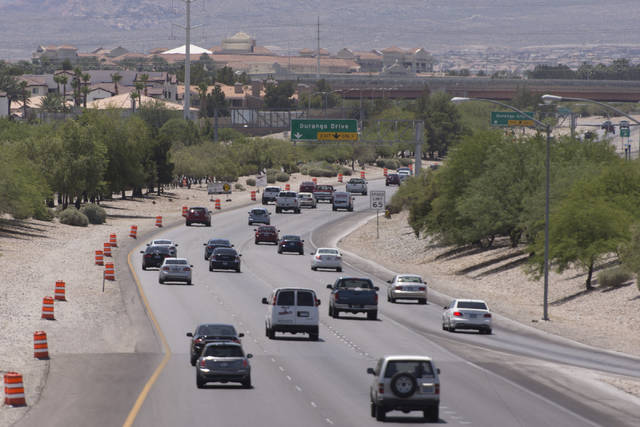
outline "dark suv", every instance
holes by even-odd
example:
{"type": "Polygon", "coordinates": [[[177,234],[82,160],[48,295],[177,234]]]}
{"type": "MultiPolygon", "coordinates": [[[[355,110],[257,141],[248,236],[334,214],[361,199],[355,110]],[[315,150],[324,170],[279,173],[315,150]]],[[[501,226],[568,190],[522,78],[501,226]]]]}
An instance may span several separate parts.
{"type": "Polygon", "coordinates": [[[389,173],[386,178],[385,186],[394,185],[400,185],[400,178],[398,174],[396,173],[389,173]]]}
{"type": "Polygon", "coordinates": [[[215,269],[234,270],[240,274],[241,268],[241,263],[240,259],[241,255],[237,253],[235,249],[231,248],[225,248],[219,247],[214,250],[211,255],[209,259],[209,271],[213,271],[215,269]]]}
{"type": "Polygon", "coordinates": [[[260,226],[255,233],[255,244],[262,242],[269,242],[273,243],[278,244],[278,234],[279,230],[276,229],[275,226],[260,226]]]}
{"type": "Polygon", "coordinates": [[[300,184],[299,188],[299,192],[307,192],[312,193],[315,191],[316,187],[316,183],[312,181],[305,181],[300,184]]]}
{"type": "Polygon", "coordinates": [[[210,228],[211,224],[211,212],[207,208],[203,207],[193,207],[188,210],[186,218],[186,225],[189,226],[194,223],[198,223],[203,224],[210,228]]]}
{"type": "Polygon", "coordinates": [[[203,244],[205,246],[204,255],[204,260],[209,260],[210,255],[215,249],[219,247],[223,247],[230,248],[234,246],[229,240],[223,239],[210,239],[208,242],[203,244]]]}
{"type": "Polygon", "coordinates": [[[240,344],[241,342],[239,338],[243,337],[244,333],[238,333],[232,324],[207,323],[207,324],[201,324],[195,328],[195,333],[188,332],[186,336],[191,337],[190,356],[191,365],[194,366],[204,346],[208,343],[222,341],[231,341],[240,344]]]}
{"type": "Polygon", "coordinates": [[[285,252],[296,252],[300,254],[300,255],[304,255],[304,240],[301,239],[300,236],[294,235],[284,235],[280,241],[278,245],[278,253],[281,254],[285,252]]]}
{"type": "Polygon", "coordinates": [[[161,267],[163,263],[165,258],[174,256],[171,251],[171,246],[160,245],[158,246],[149,246],[143,251],[139,252],[143,254],[142,263],[142,269],[145,270],[149,267],[161,267]]]}

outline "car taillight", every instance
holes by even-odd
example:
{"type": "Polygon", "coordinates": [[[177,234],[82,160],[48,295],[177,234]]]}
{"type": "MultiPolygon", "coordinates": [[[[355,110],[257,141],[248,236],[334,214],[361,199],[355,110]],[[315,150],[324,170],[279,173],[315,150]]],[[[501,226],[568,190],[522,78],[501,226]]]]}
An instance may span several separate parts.
{"type": "Polygon", "coordinates": [[[163,269],[162,267],[163,271],[168,271],[171,269],[168,267],[163,267],[163,269]]]}
{"type": "Polygon", "coordinates": [[[210,260],[214,260],[215,261],[216,260],[216,256],[212,255],[210,256],[210,260]]]}
{"type": "Polygon", "coordinates": [[[376,305],[378,302],[378,296],[379,295],[375,294],[374,298],[376,305]]]}
{"type": "Polygon", "coordinates": [[[200,344],[205,341],[204,340],[203,338],[197,338],[195,341],[196,344],[200,344]]]}
{"type": "Polygon", "coordinates": [[[458,317],[462,317],[462,313],[456,311],[456,312],[453,313],[454,316],[458,317]]]}
{"type": "Polygon", "coordinates": [[[200,367],[205,368],[206,366],[206,361],[204,359],[204,358],[200,360],[200,367]]]}
{"type": "Polygon", "coordinates": [[[316,299],[315,302],[315,306],[319,306],[319,300],[316,299]]]}
{"type": "Polygon", "coordinates": [[[425,291],[426,288],[424,287],[419,287],[419,289],[418,287],[419,291],[425,291]]]}
{"type": "Polygon", "coordinates": [[[339,294],[337,291],[334,295],[334,299],[336,302],[339,298],[339,294]]]}
{"type": "Polygon", "coordinates": [[[233,338],[230,340],[236,343],[240,344],[240,340],[237,338],[233,338]]]}
{"type": "Polygon", "coordinates": [[[435,384],[435,394],[438,395],[440,394],[440,384],[435,384]]]}
{"type": "Polygon", "coordinates": [[[190,267],[186,267],[182,270],[185,271],[190,271],[191,270],[190,267]]]}
{"type": "Polygon", "coordinates": [[[241,260],[240,259],[239,256],[236,256],[235,259],[237,261],[241,260]]]}
{"type": "Polygon", "coordinates": [[[320,255],[316,255],[316,257],[314,257],[318,260],[322,259],[320,255]]]}
{"type": "Polygon", "coordinates": [[[150,258],[153,256],[150,254],[145,254],[144,257],[146,258],[150,258]]]}
{"type": "Polygon", "coordinates": [[[384,394],[384,383],[379,383],[378,386],[378,391],[380,394],[384,394]]]}
{"type": "Polygon", "coordinates": [[[487,313],[483,315],[485,316],[483,317],[487,318],[491,318],[491,314],[489,313],[487,313]]]}
{"type": "Polygon", "coordinates": [[[246,368],[247,366],[248,368],[248,362],[245,358],[242,363],[242,366],[246,368]]]}

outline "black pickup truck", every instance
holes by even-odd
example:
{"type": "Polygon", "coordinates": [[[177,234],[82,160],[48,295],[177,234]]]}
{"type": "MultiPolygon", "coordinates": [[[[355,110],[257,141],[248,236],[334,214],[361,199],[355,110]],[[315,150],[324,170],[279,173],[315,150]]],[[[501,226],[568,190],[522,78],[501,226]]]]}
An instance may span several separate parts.
{"type": "Polygon", "coordinates": [[[378,287],[374,286],[372,281],[368,278],[346,277],[340,277],[335,281],[333,285],[328,284],[326,288],[331,289],[331,296],[329,304],[329,316],[337,318],[341,312],[352,313],[367,313],[367,320],[376,320],[378,309],[378,287]]]}

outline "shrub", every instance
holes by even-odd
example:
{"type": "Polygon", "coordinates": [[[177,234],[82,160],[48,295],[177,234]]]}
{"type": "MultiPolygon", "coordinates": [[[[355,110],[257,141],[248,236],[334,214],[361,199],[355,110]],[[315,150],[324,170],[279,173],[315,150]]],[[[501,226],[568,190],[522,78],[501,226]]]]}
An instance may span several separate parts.
{"type": "Polygon", "coordinates": [[[270,184],[274,184],[276,181],[276,176],[274,175],[267,175],[267,183],[270,184]]]}
{"type": "Polygon", "coordinates": [[[234,186],[235,189],[239,191],[244,191],[245,189],[245,188],[242,184],[238,183],[237,182],[234,186]]]}
{"type": "Polygon", "coordinates": [[[331,169],[326,169],[314,168],[309,170],[308,175],[309,175],[313,177],[333,177],[337,175],[336,171],[331,169]]]}
{"type": "Polygon", "coordinates": [[[406,167],[413,163],[413,159],[409,158],[400,158],[399,161],[402,166],[406,167]]]}
{"type": "Polygon", "coordinates": [[[44,221],[52,221],[55,215],[54,214],[53,210],[49,208],[44,205],[41,205],[36,208],[33,214],[33,218],[37,220],[44,221]]]}
{"type": "Polygon", "coordinates": [[[632,274],[627,270],[623,267],[618,266],[618,267],[611,268],[600,272],[598,275],[598,282],[600,285],[609,287],[614,286],[618,286],[632,279],[632,274]]]}
{"type": "Polygon", "coordinates": [[[94,204],[89,204],[81,208],[80,212],[86,216],[91,224],[101,224],[106,222],[106,217],[107,215],[105,209],[98,205],[94,204]]]}
{"type": "Polygon", "coordinates": [[[89,224],[89,220],[86,215],[79,211],[74,207],[69,207],[59,213],[59,219],[62,224],[85,227],[89,224]]]}
{"type": "Polygon", "coordinates": [[[279,182],[285,182],[289,181],[289,174],[288,174],[284,172],[280,172],[276,174],[276,180],[279,182]]]}
{"type": "Polygon", "coordinates": [[[347,167],[342,167],[340,173],[344,174],[342,175],[345,176],[351,176],[353,173],[352,169],[347,167]]]}
{"type": "Polygon", "coordinates": [[[246,185],[251,186],[255,186],[256,184],[256,180],[253,178],[247,178],[246,181],[246,185]]]}

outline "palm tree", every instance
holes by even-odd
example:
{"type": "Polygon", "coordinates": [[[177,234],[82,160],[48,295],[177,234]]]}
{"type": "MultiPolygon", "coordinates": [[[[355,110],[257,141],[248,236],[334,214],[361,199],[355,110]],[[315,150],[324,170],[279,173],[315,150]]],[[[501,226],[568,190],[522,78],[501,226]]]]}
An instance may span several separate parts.
{"type": "Polygon", "coordinates": [[[132,101],[132,112],[135,112],[136,108],[136,98],[140,98],[141,92],[137,89],[134,90],[130,92],[130,97],[132,101]]]}
{"type": "Polygon", "coordinates": [[[64,108],[66,109],[66,86],[68,82],[68,76],[65,74],[60,74],[59,77],[60,83],[62,84],[63,88],[63,98],[62,96],[63,104],[64,108]]]}
{"type": "Polygon", "coordinates": [[[87,96],[89,92],[89,85],[91,78],[91,76],[87,73],[86,73],[82,75],[82,77],[83,85],[81,90],[83,95],[83,101],[85,110],[86,108],[87,100],[87,96]]]}
{"type": "Polygon", "coordinates": [[[112,81],[114,84],[115,94],[118,95],[118,83],[122,78],[122,77],[118,72],[114,72],[116,73],[111,74],[112,81]]]}
{"type": "Polygon", "coordinates": [[[53,78],[54,81],[57,85],[57,94],[60,95],[60,90],[61,76],[59,75],[54,75],[53,78]]]}
{"type": "Polygon", "coordinates": [[[206,82],[201,82],[198,86],[199,99],[200,111],[200,116],[205,118],[206,114],[206,101],[208,89],[208,86],[206,82]]]}
{"type": "Polygon", "coordinates": [[[22,80],[18,85],[19,89],[19,95],[22,99],[23,105],[23,120],[26,120],[27,116],[27,107],[29,100],[29,91],[27,87],[27,85],[28,85],[26,81],[22,80]]]}
{"type": "Polygon", "coordinates": [[[144,73],[140,75],[140,81],[144,86],[144,95],[147,96],[147,84],[149,77],[149,75],[145,73],[144,73]]]}
{"type": "Polygon", "coordinates": [[[74,90],[74,106],[80,106],[81,100],[81,88],[82,84],[81,82],[82,74],[82,70],[78,67],[74,67],[74,74],[72,82],[72,86],[74,90]]]}
{"type": "Polygon", "coordinates": [[[42,98],[41,105],[41,110],[47,112],[56,112],[64,110],[64,106],[62,98],[59,94],[48,93],[47,95],[42,98]]]}

